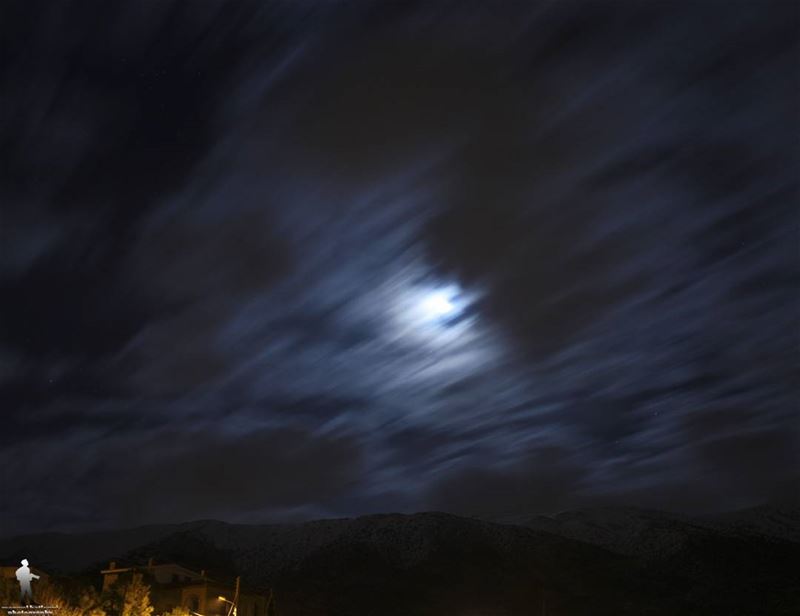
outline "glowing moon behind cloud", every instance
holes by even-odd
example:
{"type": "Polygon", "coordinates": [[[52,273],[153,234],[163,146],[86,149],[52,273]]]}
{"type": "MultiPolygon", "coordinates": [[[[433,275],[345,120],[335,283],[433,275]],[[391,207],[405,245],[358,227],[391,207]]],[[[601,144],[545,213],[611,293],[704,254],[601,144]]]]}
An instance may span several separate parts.
{"type": "Polygon", "coordinates": [[[451,284],[444,286],[439,286],[418,290],[414,307],[416,318],[421,324],[436,325],[440,327],[446,327],[455,323],[463,314],[468,302],[462,290],[456,284],[451,284]]]}
{"type": "MultiPolygon", "coordinates": [[[[424,284],[415,283],[412,276],[406,275],[399,280],[387,281],[387,297],[377,304],[372,297],[369,305],[380,305],[386,309],[392,326],[386,329],[387,338],[402,344],[412,344],[416,348],[424,348],[426,353],[464,353],[468,347],[474,350],[476,343],[484,350],[486,330],[479,325],[476,315],[470,313],[470,308],[479,295],[473,291],[467,291],[453,281],[429,281],[424,284]]],[[[422,362],[432,362],[432,356],[426,355],[422,362]]],[[[459,355],[459,361],[465,356],[459,355]]]]}
{"type": "Polygon", "coordinates": [[[438,290],[431,293],[422,299],[421,305],[422,311],[431,318],[438,318],[442,317],[453,316],[458,310],[451,293],[446,290],[438,290]]]}

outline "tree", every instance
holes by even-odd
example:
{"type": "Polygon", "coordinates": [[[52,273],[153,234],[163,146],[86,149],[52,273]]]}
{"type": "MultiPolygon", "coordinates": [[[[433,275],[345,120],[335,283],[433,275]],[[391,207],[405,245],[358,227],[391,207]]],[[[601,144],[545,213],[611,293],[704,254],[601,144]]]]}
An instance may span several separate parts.
{"type": "Polygon", "coordinates": [[[82,591],[79,597],[77,608],[81,616],[106,616],[106,610],[104,609],[102,599],[94,587],[90,586],[82,591]]]}
{"type": "Polygon", "coordinates": [[[144,583],[142,575],[134,573],[132,577],[131,581],[122,588],[121,593],[121,608],[118,616],[151,616],[153,611],[153,607],[150,601],[150,587],[144,583]]]}

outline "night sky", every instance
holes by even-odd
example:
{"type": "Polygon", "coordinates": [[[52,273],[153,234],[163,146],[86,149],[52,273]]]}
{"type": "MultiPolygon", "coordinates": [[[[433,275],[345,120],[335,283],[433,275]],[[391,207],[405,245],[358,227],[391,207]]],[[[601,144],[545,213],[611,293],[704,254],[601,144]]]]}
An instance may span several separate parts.
{"type": "Polygon", "coordinates": [[[800,213],[799,204],[800,4],[793,2],[311,2],[201,1],[61,2],[25,0],[0,8],[0,533],[86,529],[210,518],[241,522],[284,521],[399,511],[439,510],[491,518],[616,504],[709,513],[790,498],[800,486],[798,387],[800,380],[800,213]]]}

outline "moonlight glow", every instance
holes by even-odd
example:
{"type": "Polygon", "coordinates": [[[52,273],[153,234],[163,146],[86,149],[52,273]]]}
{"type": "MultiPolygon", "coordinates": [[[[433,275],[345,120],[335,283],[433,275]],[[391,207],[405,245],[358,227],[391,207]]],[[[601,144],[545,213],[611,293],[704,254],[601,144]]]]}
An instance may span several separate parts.
{"type": "Polygon", "coordinates": [[[440,318],[454,315],[457,311],[457,307],[453,300],[452,293],[446,290],[442,290],[431,293],[423,299],[421,306],[423,312],[431,318],[440,318]]]}
{"type": "Polygon", "coordinates": [[[432,327],[450,329],[462,317],[468,301],[460,287],[454,284],[432,287],[425,289],[419,289],[412,305],[415,319],[424,327],[432,327]]]}
{"type": "MultiPolygon", "coordinates": [[[[387,338],[402,344],[423,345],[426,353],[437,352],[458,354],[457,359],[441,357],[437,361],[440,367],[445,366],[446,361],[473,361],[468,352],[478,350],[481,363],[486,364],[488,349],[485,329],[479,326],[477,318],[470,308],[479,296],[477,291],[464,289],[456,282],[427,280],[425,284],[413,284],[423,276],[425,270],[410,268],[401,273],[397,278],[386,280],[386,295],[379,298],[374,295],[364,297],[365,307],[382,307],[391,325],[386,331],[387,338]]],[[[426,354],[426,362],[432,357],[426,354]]]]}

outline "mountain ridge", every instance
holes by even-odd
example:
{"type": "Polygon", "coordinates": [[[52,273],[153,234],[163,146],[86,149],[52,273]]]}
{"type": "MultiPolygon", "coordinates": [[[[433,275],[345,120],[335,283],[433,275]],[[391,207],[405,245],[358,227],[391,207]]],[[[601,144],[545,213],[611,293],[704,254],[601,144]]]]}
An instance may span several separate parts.
{"type": "Polygon", "coordinates": [[[47,571],[97,576],[109,560],[141,564],[153,558],[213,572],[223,578],[239,575],[252,587],[274,589],[283,614],[328,616],[459,613],[460,609],[507,616],[530,614],[529,605],[546,602],[550,614],[797,614],[800,591],[791,563],[800,562],[800,543],[793,540],[799,518],[795,509],[762,508],[703,519],[635,508],[604,508],[533,517],[524,524],[506,524],[440,512],[372,515],[280,524],[234,524],[208,519],[168,525],[150,525],[99,533],[25,535],[0,541],[0,558],[10,561],[23,555],[47,571]]]}

